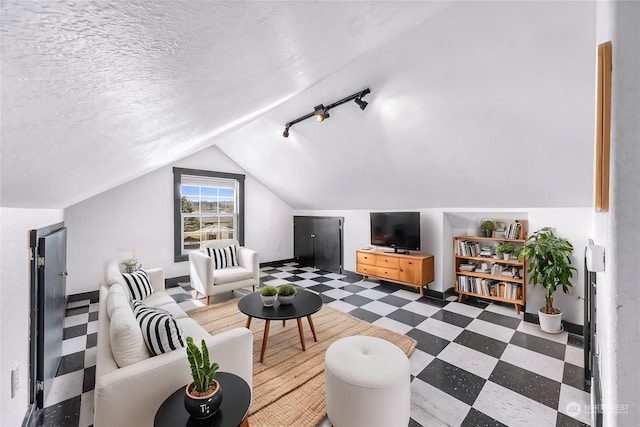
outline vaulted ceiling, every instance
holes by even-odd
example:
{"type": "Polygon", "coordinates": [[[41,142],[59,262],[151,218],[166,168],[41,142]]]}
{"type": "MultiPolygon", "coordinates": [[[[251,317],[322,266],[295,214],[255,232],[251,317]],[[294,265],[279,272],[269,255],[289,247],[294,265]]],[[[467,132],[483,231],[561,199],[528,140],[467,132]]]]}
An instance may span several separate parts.
{"type": "Polygon", "coordinates": [[[595,35],[595,6],[590,2],[318,2],[106,1],[75,2],[14,0],[2,2],[1,206],[63,208],[214,144],[295,209],[322,209],[453,207],[527,207],[590,206],[592,193],[595,35]],[[283,138],[284,123],[368,86],[368,108],[362,112],[353,102],[335,108],[325,122],[304,121],[292,127],[290,138],[283,138]]]}

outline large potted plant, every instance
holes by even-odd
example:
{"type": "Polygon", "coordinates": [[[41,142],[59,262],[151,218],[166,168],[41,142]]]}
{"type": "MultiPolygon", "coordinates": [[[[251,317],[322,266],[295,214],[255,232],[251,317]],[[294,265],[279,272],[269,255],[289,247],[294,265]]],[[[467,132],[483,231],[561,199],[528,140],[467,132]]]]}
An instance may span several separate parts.
{"type": "Polygon", "coordinates": [[[192,337],[188,335],[186,349],[187,353],[187,357],[190,364],[193,381],[186,386],[184,403],[187,411],[194,419],[205,419],[214,415],[219,408],[222,401],[222,391],[219,383],[215,379],[215,374],[219,367],[217,363],[210,364],[208,350],[204,338],[201,342],[201,350],[195,345],[192,337]]]}
{"type": "Polygon", "coordinates": [[[545,332],[558,334],[562,329],[561,318],[562,312],[553,306],[554,295],[559,285],[566,294],[571,292],[572,284],[570,280],[573,276],[573,272],[578,270],[571,265],[570,255],[573,251],[573,246],[568,240],[556,236],[550,227],[545,227],[530,235],[519,252],[518,258],[521,262],[526,258],[529,264],[527,271],[530,275],[530,280],[533,285],[540,284],[545,288],[545,306],[539,309],[540,328],[545,332]]]}

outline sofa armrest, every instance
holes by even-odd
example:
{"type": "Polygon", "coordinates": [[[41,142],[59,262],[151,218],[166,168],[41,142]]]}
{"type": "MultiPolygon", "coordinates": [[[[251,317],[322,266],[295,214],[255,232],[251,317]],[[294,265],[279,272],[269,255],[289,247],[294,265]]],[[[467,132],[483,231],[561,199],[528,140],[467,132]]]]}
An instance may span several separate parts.
{"type": "Polygon", "coordinates": [[[241,266],[251,271],[254,280],[256,280],[259,284],[259,264],[258,253],[251,249],[244,247],[239,247],[237,251],[240,266],[241,266]]]}
{"type": "MultiPolygon", "coordinates": [[[[174,392],[192,381],[189,365],[184,348],[156,356],[108,373],[96,379],[94,400],[95,420],[95,427],[111,426],[132,427],[153,425],[155,415],[162,402],[174,392]]],[[[204,339],[212,360],[220,364],[220,371],[233,373],[243,378],[252,389],[253,333],[245,328],[236,328],[204,339]]]]}
{"type": "Polygon", "coordinates": [[[208,295],[207,290],[207,286],[212,283],[213,279],[212,273],[211,258],[203,252],[196,250],[188,252],[190,273],[191,286],[203,295],[208,295]]]}
{"type": "Polygon", "coordinates": [[[165,279],[164,270],[161,268],[152,268],[145,270],[149,276],[150,282],[155,292],[161,292],[165,291],[165,279]]]}

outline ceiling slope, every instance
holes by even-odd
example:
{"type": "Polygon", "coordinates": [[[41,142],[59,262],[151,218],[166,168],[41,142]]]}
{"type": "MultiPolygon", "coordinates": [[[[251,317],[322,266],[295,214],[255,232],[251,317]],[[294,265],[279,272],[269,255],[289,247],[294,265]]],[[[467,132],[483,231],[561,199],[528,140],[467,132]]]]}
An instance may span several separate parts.
{"type": "Polygon", "coordinates": [[[218,145],[227,154],[295,209],[402,209],[440,207],[506,208],[539,207],[583,207],[592,205],[594,108],[595,10],[594,2],[461,2],[350,63],[322,81],[238,131],[223,138],[218,145]],[[330,102],[370,86],[369,107],[361,112],[354,103],[332,109],[330,118],[321,123],[308,120],[292,126],[289,139],[282,138],[285,123],[312,110],[314,105],[330,102]]]}
{"type": "MultiPolygon", "coordinates": [[[[204,148],[317,83],[360,56],[420,24],[425,19],[450,6],[452,2],[374,2],[168,1],[59,1],[8,0],[2,2],[2,27],[1,194],[2,207],[63,208],[204,148]]],[[[277,187],[283,194],[289,190],[277,187]]]]}

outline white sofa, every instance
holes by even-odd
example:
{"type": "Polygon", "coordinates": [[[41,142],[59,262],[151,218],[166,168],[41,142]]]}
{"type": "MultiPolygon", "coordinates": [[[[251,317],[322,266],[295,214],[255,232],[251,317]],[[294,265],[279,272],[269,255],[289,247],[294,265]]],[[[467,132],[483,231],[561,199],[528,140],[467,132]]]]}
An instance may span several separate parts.
{"type": "MultiPolygon", "coordinates": [[[[100,286],[96,376],[94,396],[94,426],[99,427],[108,427],[112,426],[127,427],[152,426],[157,409],[168,396],[191,381],[190,369],[184,348],[142,359],[120,369],[112,352],[110,322],[107,307],[107,300],[110,286],[117,283],[126,288],[117,260],[109,260],[105,267],[105,283],[100,286]]],[[[162,308],[170,312],[182,329],[185,338],[190,335],[199,343],[201,339],[205,339],[212,360],[220,364],[220,371],[233,373],[243,378],[252,390],[252,371],[253,335],[247,328],[237,328],[214,335],[209,334],[183,311],[165,291],[164,274],[163,269],[147,269],[154,292],[143,301],[148,305],[162,308]]],[[[112,317],[116,316],[113,310],[112,317]]]]}
{"type": "Polygon", "coordinates": [[[259,261],[257,252],[248,248],[239,246],[237,240],[231,239],[210,240],[201,244],[200,250],[194,250],[189,252],[190,277],[191,283],[198,293],[207,296],[207,304],[209,304],[211,296],[241,288],[250,287],[254,290],[259,284],[259,261]],[[213,268],[213,259],[207,255],[206,248],[213,248],[220,249],[234,244],[237,249],[238,266],[217,269],[213,268]]]}

